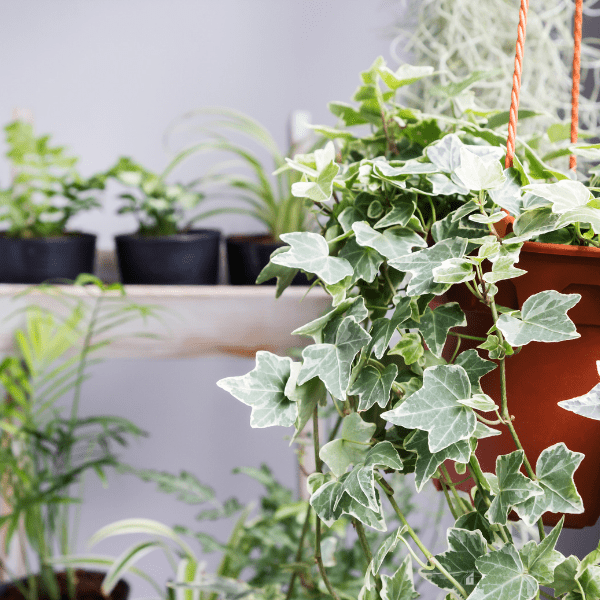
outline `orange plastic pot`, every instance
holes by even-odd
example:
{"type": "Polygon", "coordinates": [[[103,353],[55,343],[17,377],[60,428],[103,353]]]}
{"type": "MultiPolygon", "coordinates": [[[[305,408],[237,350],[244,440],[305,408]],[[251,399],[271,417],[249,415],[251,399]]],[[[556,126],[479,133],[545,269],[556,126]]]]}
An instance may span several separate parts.
{"type": "MultiPolygon", "coordinates": [[[[523,347],[520,352],[506,359],[508,405],[510,414],[515,416],[514,425],[528,458],[534,468],[538,457],[545,448],[562,441],[570,450],[584,453],[585,457],[573,477],[584,503],[585,513],[566,515],[565,526],[575,528],[594,525],[600,515],[600,423],[558,407],[557,402],[586,394],[599,382],[596,360],[600,360],[600,249],[528,242],[523,246],[517,266],[527,271],[525,275],[500,283],[497,304],[520,309],[525,300],[536,293],[551,289],[563,293],[581,293],[581,301],[567,314],[576,325],[580,338],[557,343],[531,343],[523,347]]],[[[468,326],[454,331],[484,338],[493,322],[489,309],[475,299],[464,286],[455,286],[441,300],[458,302],[466,315],[468,326]]],[[[508,430],[504,426],[502,436],[480,440],[476,453],[483,471],[495,472],[496,456],[513,452],[516,448],[508,430]]],[[[482,389],[500,405],[500,374],[498,368],[481,379],[482,389]]],[[[562,514],[545,513],[543,520],[546,525],[556,525],[562,514]]],[[[456,338],[450,336],[443,355],[449,359],[456,346],[456,338]]],[[[476,347],[480,342],[462,339],[460,351],[476,347]]],[[[454,481],[464,479],[465,475],[459,475],[448,465],[454,481]]],[[[458,487],[468,492],[474,484],[471,480],[458,487]]]]}

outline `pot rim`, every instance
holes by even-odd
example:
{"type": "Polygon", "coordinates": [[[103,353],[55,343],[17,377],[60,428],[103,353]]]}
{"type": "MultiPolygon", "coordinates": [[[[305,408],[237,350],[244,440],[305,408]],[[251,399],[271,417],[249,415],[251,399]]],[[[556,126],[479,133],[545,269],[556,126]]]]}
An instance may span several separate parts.
{"type": "Polygon", "coordinates": [[[158,236],[151,236],[141,235],[138,233],[120,234],[114,236],[115,241],[122,240],[127,240],[144,242],[149,241],[171,243],[183,243],[191,241],[198,241],[199,239],[220,238],[222,234],[221,230],[215,229],[194,229],[186,232],[178,233],[172,235],[158,236]]]}
{"type": "Polygon", "coordinates": [[[7,235],[7,231],[0,231],[0,239],[12,241],[20,243],[64,243],[80,239],[95,240],[99,237],[95,234],[78,231],[71,231],[65,232],[65,235],[55,236],[24,238],[7,235]]]}

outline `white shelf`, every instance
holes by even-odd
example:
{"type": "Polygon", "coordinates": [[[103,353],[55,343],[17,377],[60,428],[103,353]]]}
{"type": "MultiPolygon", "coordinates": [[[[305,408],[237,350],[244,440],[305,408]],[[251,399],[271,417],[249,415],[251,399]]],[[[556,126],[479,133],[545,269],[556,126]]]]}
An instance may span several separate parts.
{"type": "MultiPolygon", "coordinates": [[[[331,299],[323,290],[315,288],[306,295],[307,287],[288,287],[280,298],[275,299],[275,286],[163,286],[125,285],[128,301],[156,307],[162,316],[161,322],[153,320],[151,325],[146,327],[138,323],[124,327],[116,333],[123,337],[109,345],[104,356],[112,358],[179,358],[221,354],[250,357],[260,350],[267,350],[282,355],[290,348],[302,346],[309,342],[305,337],[289,335],[291,331],[317,317],[329,308],[331,299]],[[157,339],[130,337],[133,333],[142,331],[153,334],[157,339]]],[[[32,286],[22,285],[0,284],[0,315],[7,316],[20,306],[33,301],[54,310],[60,310],[60,304],[56,299],[35,291],[25,296],[18,295],[32,286]]],[[[13,319],[0,323],[0,354],[12,350],[14,328],[18,323],[13,319]]],[[[78,289],[65,285],[63,290],[83,296],[90,295],[90,288],[78,289]]]]}

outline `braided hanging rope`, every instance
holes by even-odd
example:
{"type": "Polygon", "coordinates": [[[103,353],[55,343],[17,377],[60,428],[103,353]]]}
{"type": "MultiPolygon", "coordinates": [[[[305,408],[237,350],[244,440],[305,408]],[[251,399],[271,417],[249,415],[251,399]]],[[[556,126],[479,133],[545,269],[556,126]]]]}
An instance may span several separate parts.
{"type": "MultiPolygon", "coordinates": [[[[574,51],[572,73],[572,99],[571,122],[571,143],[575,144],[578,139],[579,107],[580,82],[581,68],[581,51],[582,31],[583,9],[583,0],[576,0],[576,7],[574,19],[574,51]]],[[[571,155],[569,165],[571,170],[575,171],[577,166],[577,159],[575,155],[571,155]]]]}
{"type": "Polygon", "coordinates": [[[508,129],[507,150],[505,162],[505,168],[512,167],[515,150],[515,144],[518,114],[519,98],[524,51],[524,47],[526,34],[527,14],[529,6],[529,0],[521,0],[519,16],[518,33],[516,46],[516,50],[511,98],[510,116],[509,120],[508,129]]]}

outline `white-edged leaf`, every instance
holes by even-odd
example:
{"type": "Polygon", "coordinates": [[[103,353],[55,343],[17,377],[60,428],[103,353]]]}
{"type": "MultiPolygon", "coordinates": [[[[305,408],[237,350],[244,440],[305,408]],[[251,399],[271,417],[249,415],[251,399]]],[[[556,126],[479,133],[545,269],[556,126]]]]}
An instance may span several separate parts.
{"type": "Polygon", "coordinates": [[[505,176],[499,161],[494,158],[488,159],[482,158],[464,147],[460,149],[460,166],[454,170],[453,177],[461,185],[470,190],[478,191],[483,190],[490,190],[502,187],[505,181],[505,176]]]}
{"type": "Polygon", "coordinates": [[[419,328],[429,349],[439,358],[442,354],[448,334],[449,330],[454,327],[467,325],[466,318],[458,303],[453,302],[442,305],[433,310],[427,306],[424,314],[420,317],[420,324],[419,328]]]}
{"type": "MultiPolygon", "coordinates": [[[[596,420],[600,420],[600,383],[595,386],[585,395],[562,401],[558,403],[560,407],[585,417],[596,420]]],[[[596,365],[600,375],[600,361],[596,361],[596,365]]]]}
{"type": "Polygon", "coordinates": [[[395,364],[390,364],[382,371],[375,367],[370,365],[365,366],[361,371],[353,385],[348,391],[348,394],[354,395],[358,395],[359,399],[357,410],[360,412],[370,409],[374,404],[378,404],[381,408],[385,408],[389,401],[392,384],[397,376],[398,368],[395,364]]]}
{"type": "Polygon", "coordinates": [[[578,181],[566,179],[552,183],[538,184],[529,184],[522,189],[546,200],[551,203],[553,213],[562,214],[572,209],[584,206],[593,198],[590,191],[585,185],[578,181]]]}
{"type": "Polygon", "coordinates": [[[387,229],[382,233],[373,229],[367,222],[357,222],[353,224],[352,228],[356,236],[356,242],[361,246],[366,246],[372,248],[387,259],[392,260],[411,254],[413,248],[423,248],[427,246],[426,241],[412,230],[407,228],[395,227],[387,229]]]}
{"type": "Polygon", "coordinates": [[[434,283],[450,284],[461,283],[473,280],[475,276],[474,264],[467,258],[449,258],[440,265],[434,268],[432,272],[434,283]]]}

